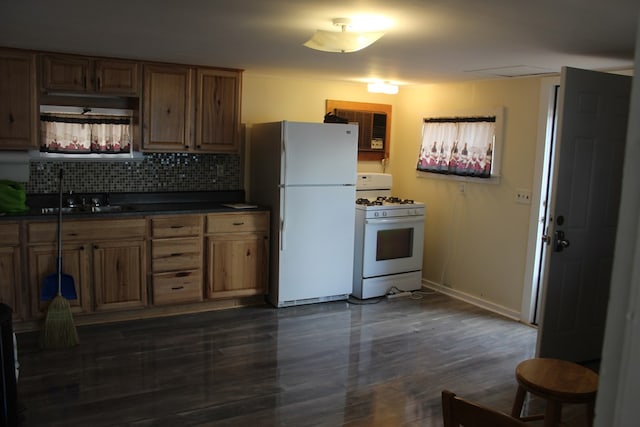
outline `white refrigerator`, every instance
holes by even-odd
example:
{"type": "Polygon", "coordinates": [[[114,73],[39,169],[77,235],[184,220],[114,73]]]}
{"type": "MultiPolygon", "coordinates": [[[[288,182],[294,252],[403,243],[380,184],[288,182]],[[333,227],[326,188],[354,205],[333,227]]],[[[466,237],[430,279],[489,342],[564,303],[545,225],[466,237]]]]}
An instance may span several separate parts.
{"type": "Polygon", "coordinates": [[[274,306],[279,307],[346,299],[352,291],[355,214],[355,185],[357,173],[357,151],[358,125],[292,122],[283,121],[253,125],[250,130],[250,179],[249,200],[271,207],[270,266],[269,300],[274,306]]]}

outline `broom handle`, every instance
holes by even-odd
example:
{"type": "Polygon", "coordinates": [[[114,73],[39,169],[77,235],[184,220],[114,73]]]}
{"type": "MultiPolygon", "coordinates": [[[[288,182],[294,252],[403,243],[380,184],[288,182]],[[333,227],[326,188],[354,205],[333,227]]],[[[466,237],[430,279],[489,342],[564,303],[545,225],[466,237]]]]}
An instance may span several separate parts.
{"type": "Polygon", "coordinates": [[[59,199],[58,222],[58,237],[57,248],[58,252],[57,259],[58,292],[58,296],[61,296],[62,270],[62,205],[62,194],[63,188],[62,184],[63,180],[63,169],[61,168],[59,172],[59,199]]]}

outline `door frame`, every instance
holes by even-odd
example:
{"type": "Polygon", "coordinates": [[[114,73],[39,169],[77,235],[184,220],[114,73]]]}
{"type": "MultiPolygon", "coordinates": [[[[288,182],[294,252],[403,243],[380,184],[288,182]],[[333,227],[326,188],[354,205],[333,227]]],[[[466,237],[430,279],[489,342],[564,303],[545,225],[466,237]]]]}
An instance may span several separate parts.
{"type": "MultiPolygon", "coordinates": [[[[538,129],[532,193],[532,200],[530,208],[529,228],[522,300],[520,312],[520,321],[527,324],[534,322],[536,307],[536,295],[538,291],[536,283],[542,284],[542,280],[538,281],[537,272],[540,259],[542,255],[542,239],[545,224],[540,223],[540,216],[543,200],[547,192],[543,187],[545,179],[545,168],[549,163],[553,138],[551,133],[553,129],[555,93],[555,87],[560,85],[560,75],[550,77],[541,78],[538,117],[538,129]]],[[[550,187],[552,182],[547,182],[550,187]]]]}

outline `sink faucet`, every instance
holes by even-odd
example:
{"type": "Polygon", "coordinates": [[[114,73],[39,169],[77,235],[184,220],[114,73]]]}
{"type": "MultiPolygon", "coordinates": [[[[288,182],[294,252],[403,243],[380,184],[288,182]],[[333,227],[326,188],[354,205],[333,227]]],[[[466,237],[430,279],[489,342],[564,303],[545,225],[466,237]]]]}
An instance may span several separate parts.
{"type": "Polygon", "coordinates": [[[69,207],[77,207],[77,203],[75,198],[73,194],[73,191],[69,191],[69,194],[66,200],[68,208],[69,207]]]}

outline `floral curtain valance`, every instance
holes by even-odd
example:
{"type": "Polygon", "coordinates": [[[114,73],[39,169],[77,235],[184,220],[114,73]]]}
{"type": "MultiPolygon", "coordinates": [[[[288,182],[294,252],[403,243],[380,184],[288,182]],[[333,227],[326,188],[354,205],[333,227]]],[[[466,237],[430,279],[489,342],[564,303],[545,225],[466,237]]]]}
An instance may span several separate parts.
{"type": "Polygon", "coordinates": [[[431,172],[486,178],[491,176],[493,154],[495,139],[495,129],[496,117],[465,117],[463,118],[440,118],[424,119],[421,148],[417,164],[417,170],[431,172]]]}
{"type": "Polygon", "coordinates": [[[41,122],[41,140],[40,151],[56,153],[129,153],[131,149],[131,121],[129,117],[122,117],[70,114],[42,114],[40,118],[41,122]]]}

